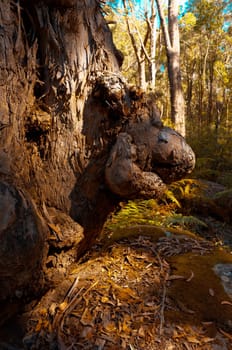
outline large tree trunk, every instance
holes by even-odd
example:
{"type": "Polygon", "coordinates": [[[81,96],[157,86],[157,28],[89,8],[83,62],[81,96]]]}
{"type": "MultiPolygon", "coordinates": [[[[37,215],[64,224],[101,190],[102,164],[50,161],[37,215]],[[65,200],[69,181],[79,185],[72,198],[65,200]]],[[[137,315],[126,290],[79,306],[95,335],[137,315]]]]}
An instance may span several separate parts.
{"type": "MultiPolygon", "coordinates": [[[[50,208],[54,208],[58,211],[70,214],[84,226],[102,226],[107,211],[94,211],[98,199],[96,192],[102,191],[91,172],[97,170],[99,177],[104,177],[104,156],[99,157],[99,153],[104,153],[99,126],[103,129],[107,112],[96,109],[88,114],[89,96],[98,73],[107,70],[117,72],[119,68],[116,49],[113,44],[111,34],[104,20],[97,1],[18,1],[2,0],[0,6],[0,24],[1,46],[0,53],[1,75],[0,94],[1,98],[0,111],[1,124],[0,153],[0,237],[1,241],[0,254],[0,300],[25,296],[25,290],[33,292],[39,285],[35,283],[30,284],[31,278],[41,281],[40,271],[48,251],[45,241],[50,234],[48,213],[50,208]],[[86,167],[92,168],[85,177],[86,167]],[[92,209],[94,214],[90,219],[89,214],[92,209]],[[91,163],[96,159],[95,165],[91,163]]],[[[112,207],[109,194],[102,199],[106,206],[112,207]]],[[[81,238],[81,226],[79,237],[75,237],[77,243],[81,238]]]]}
{"type": "Polygon", "coordinates": [[[165,189],[165,183],[178,179],[191,171],[194,165],[194,155],[191,149],[179,135],[162,125],[153,102],[128,86],[118,72],[122,57],[113,44],[111,33],[100,10],[99,0],[72,0],[16,1],[2,0],[0,4],[0,34],[1,38],[0,61],[0,99],[0,278],[0,302],[17,299],[24,300],[30,294],[40,291],[42,282],[41,273],[50,246],[57,247],[61,250],[66,245],[79,247],[79,253],[87,248],[96,237],[109,213],[121,198],[146,198],[160,196],[165,189]]]}

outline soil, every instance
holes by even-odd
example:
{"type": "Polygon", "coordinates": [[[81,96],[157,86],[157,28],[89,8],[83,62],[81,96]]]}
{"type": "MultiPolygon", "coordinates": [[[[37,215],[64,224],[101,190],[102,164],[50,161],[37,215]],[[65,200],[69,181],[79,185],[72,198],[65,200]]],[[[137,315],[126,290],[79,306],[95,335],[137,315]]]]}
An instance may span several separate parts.
{"type": "Polygon", "coordinates": [[[47,290],[41,299],[28,304],[20,313],[1,328],[0,335],[0,350],[45,349],[86,349],[103,349],[154,350],[158,349],[171,350],[177,349],[190,350],[232,350],[232,226],[207,215],[204,219],[208,224],[208,229],[204,229],[203,236],[176,230],[172,232],[149,225],[140,225],[124,228],[120,238],[114,240],[104,237],[77,263],[73,249],[67,250],[63,249],[50,251],[47,267],[47,290]]]}

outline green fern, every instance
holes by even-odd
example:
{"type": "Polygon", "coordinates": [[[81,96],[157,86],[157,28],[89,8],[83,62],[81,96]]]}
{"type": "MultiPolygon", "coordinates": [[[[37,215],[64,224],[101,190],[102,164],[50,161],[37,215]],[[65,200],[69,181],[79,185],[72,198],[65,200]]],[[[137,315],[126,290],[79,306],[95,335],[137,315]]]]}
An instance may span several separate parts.
{"type": "Polygon", "coordinates": [[[181,208],[181,204],[180,203],[174,194],[174,192],[168,189],[169,190],[166,190],[164,199],[162,200],[169,200],[173,203],[174,203],[180,208],[181,208]]]}
{"type": "Polygon", "coordinates": [[[118,230],[136,225],[150,225],[158,227],[181,228],[188,228],[198,230],[198,228],[206,228],[207,226],[203,221],[193,216],[185,216],[175,212],[181,210],[181,201],[183,198],[195,196],[199,195],[206,186],[199,181],[190,179],[184,179],[170,185],[164,196],[161,200],[149,199],[151,200],[141,200],[133,201],[131,200],[126,203],[121,204],[121,210],[119,211],[109,219],[107,221],[104,228],[103,236],[117,232],[118,230]]]}
{"type": "Polygon", "coordinates": [[[105,227],[108,229],[113,230],[127,226],[135,224],[145,224],[156,225],[160,223],[160,217],[155,215],[159,212],[159,206],[155,199],[143,201],[130,201],[122,207],[122,209],[109,220],[106,223],[105,227]]]}
{"type": "Polygon", "coordinates": [[[174,227],[178,226],[184,228],[194,228],[196,229],[200,227],[205,228],[207,228],[208,227],[206,223],[203,221],[193,216],[184,216],[181,214],[176,214],[170,217],[167,217],[165,221],[164,220],[164,225],[170,227],[168,226],[174,227]]]}
{"type": "Polygon", "coordinates": [[[188,198],[196,196],[202,195],[203,191],[208,187],[201,181],[200,181],[193,179],[183,179],[178,181],[171,184],[166,191],[163,198],[160,200],[166,203],[171,202],[175,204],[179,208],[181,208],[181,200],[187,197],[188,198]]]}
{"type": "Polygon", "coordinates": [[[219,192],[214,195],[214,199],[219,199],[232,198],[232,189],[227,189],[227,190],[219,192]]]}

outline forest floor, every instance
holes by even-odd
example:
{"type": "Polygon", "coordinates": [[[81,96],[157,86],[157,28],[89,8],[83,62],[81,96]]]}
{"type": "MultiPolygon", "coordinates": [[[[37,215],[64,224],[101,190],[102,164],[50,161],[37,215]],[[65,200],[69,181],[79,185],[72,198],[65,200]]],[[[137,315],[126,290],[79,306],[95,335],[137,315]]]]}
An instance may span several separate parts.
{"type": "Polygon", "coordinates": [[[140,224],[132,225],[122,228],[118,237],[104,235],[79,262],[74,262],[72,252],[53,253],[53,266],[52,273],[53,283],[39,302],[30,303],[23,312],[4,326],[0,332],[0,350],[38,349],[43,350],[67,349],[104,350],[116,349],[137,350],[180,350],[232,350],[232,225],[209,215],[202,217],[198,216],[207,223],[201,235],[182,229],[176,229],[140,224]],[[63,272],[57,277],[53,277],[59,269],[63,272]]]}

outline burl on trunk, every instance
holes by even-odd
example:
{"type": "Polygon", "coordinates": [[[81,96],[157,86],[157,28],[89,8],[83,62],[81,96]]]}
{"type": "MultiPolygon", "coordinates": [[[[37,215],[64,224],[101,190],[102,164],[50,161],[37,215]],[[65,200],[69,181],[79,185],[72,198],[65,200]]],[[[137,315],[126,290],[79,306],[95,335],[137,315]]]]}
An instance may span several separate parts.
{"type": "Polygon", "coordinates": [[[165,184],[183,177],[193,169],[195,160],[193,152],[180,135],[171,129],[163,126],[152,98],[129,86],[119,73],[122,55],[113,44],[111,33],[103,17],[99,0],[12,1],[1,0],[0,8],[0,148],[0,301],[22,299],[41,288],[41,273],[49,246],[50,231],[57,234],[60,242],[65,241],[77,246],[82,238],[84,229],[85,243],[82,247],[87,247],[98,234],[108,214],[122,198],[147,198],[161,196],[165,189],[165,184]],[[65,217],[72,222],[74,229],[64,235],[53,224],[65,217]]]}

